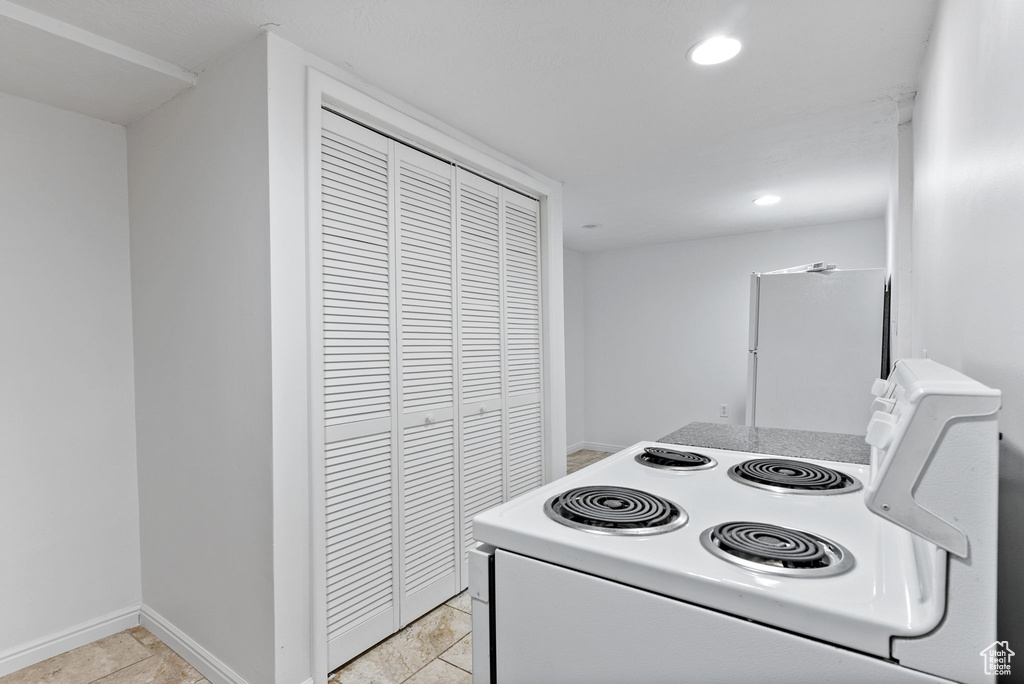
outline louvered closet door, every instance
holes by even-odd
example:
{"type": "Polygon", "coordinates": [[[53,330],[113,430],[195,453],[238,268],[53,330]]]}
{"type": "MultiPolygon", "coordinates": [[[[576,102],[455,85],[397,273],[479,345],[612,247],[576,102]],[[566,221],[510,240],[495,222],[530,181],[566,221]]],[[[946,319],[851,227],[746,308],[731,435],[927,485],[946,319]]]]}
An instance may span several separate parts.
{"type": "Polygon", "coordinates": [[[337,666],[393,632],[398,623],[396,577],[398,550],[394,535],[397,528],[393,422],[396,400],[393,355],[395,332],[392,325],[394,302],[391,256],[393,241],[389,187],[390,169],[388,152],[390,140],[325,112],[321,142],[322,203],[323,369],[327,549],[328,633],[330,666],[337,666]]]}
{"type": "Polygon", "coordinates": [[[401,556],[402,602],[400,616],[405,625],[458,592],[457,544],[458,492],[456,450],[455,397],[456,359],[454,279],[453,166],[396,143],[400,307],[399,311],[400,371],[402,405],[401,460],[402,515],[401,556]]]}
{"type": "Polygon", "coordinates": [[[461,447],[463,507],[462,533],[463,543],[463,568],[467,570],[469,549],[473,547],[472,518],[505,500],[503,341],[503,330],[500,231],[500,186],[459,168],[458,173],[458,278],[460,322],[461,447]]]}
{"type": "Polygon", "coordinates": [[[503,188],[504,227],[505,295],[507,350],[507,394],[508,494],[510,498],[541,485],[543,481],[542,450],[541,377],[541,305],[539,222],[539,202],[503,188]]]}

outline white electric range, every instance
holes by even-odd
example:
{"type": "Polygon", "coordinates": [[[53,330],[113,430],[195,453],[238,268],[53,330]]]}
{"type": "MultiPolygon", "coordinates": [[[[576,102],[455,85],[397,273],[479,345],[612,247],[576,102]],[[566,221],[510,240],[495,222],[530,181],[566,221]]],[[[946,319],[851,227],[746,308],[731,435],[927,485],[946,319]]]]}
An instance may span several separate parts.
{"type": "Polygon", "coordinates": [[[482,545],[470,553],[470,592],[473,598],[474,682],[557,682],[928,682],[941,681],[990,682],[980,652],[995,641],[997,455],[999,392],[928,360],[900,361],[888,382],[875,383],[875,413],[867,432],[873,462],[863,465],[643,442],[476,517],[473,534],[482,545]]]}

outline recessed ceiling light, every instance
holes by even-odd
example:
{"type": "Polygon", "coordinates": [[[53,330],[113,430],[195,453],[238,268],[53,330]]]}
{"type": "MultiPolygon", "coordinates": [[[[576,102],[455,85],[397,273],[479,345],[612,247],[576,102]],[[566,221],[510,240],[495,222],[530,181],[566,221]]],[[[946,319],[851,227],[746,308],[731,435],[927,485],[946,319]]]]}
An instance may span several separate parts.
{"type": "Polygon", "coordinates": [[[759,197],[752,202],[755,204],[761,206],[773,205],[778,203],[782,200],[779,196],[771,195],[766,195],[759,197]]]}
{"type": "Polygon", "coordinates": [[[590,223],[580,226],[584,229],[590,230],[602,227],[602,224],[596,223],[590,223]]]}
{"type": "Polygon", "coordinates": [[[692,47],[689,53],[690,60],[699,65],[714,65],[730,60],[740,52],[742,46],[739,40],[725,36],[715,36],[702,41],[692,47]]]}

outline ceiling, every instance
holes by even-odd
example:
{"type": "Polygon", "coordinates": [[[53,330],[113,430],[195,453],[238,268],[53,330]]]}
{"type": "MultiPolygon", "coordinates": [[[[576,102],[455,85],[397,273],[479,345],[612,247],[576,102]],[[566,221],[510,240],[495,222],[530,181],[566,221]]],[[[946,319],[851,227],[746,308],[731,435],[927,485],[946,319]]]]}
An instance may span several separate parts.
{"type": "Polygon", "coordinates": [[[0,0],[0,90],[119,123],[129,123],[188,86],[196,73],[266,28],[550,177],[563,181],[566,247],[587,251],[877,217],[884,213],[898,106],[913,95],[934,12],[933,0],[446,0],[16,0],[0,0]],[[723,32],[743,40],[740,56],[724,64],[702,68],[687,61],[687,49],[703,38],[723,32]],[[751,200],[765,192],[783,197],[772,207],[756,207],[751,200]]]}

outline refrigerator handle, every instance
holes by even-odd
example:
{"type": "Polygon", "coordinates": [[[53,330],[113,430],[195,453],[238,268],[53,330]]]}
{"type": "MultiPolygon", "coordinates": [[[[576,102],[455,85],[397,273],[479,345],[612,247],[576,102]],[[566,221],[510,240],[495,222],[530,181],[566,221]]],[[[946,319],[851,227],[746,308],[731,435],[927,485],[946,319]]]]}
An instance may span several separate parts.
{"type": "Polygon", "coordinates": [[[751,274],[750,287],[750,312],[748,338],[748,372],[747,383],[746,426],[754,426],[756,409],[755,403],[756,397],[757,361],[759,297],[760,274],[755,272],[751,274]]]}

